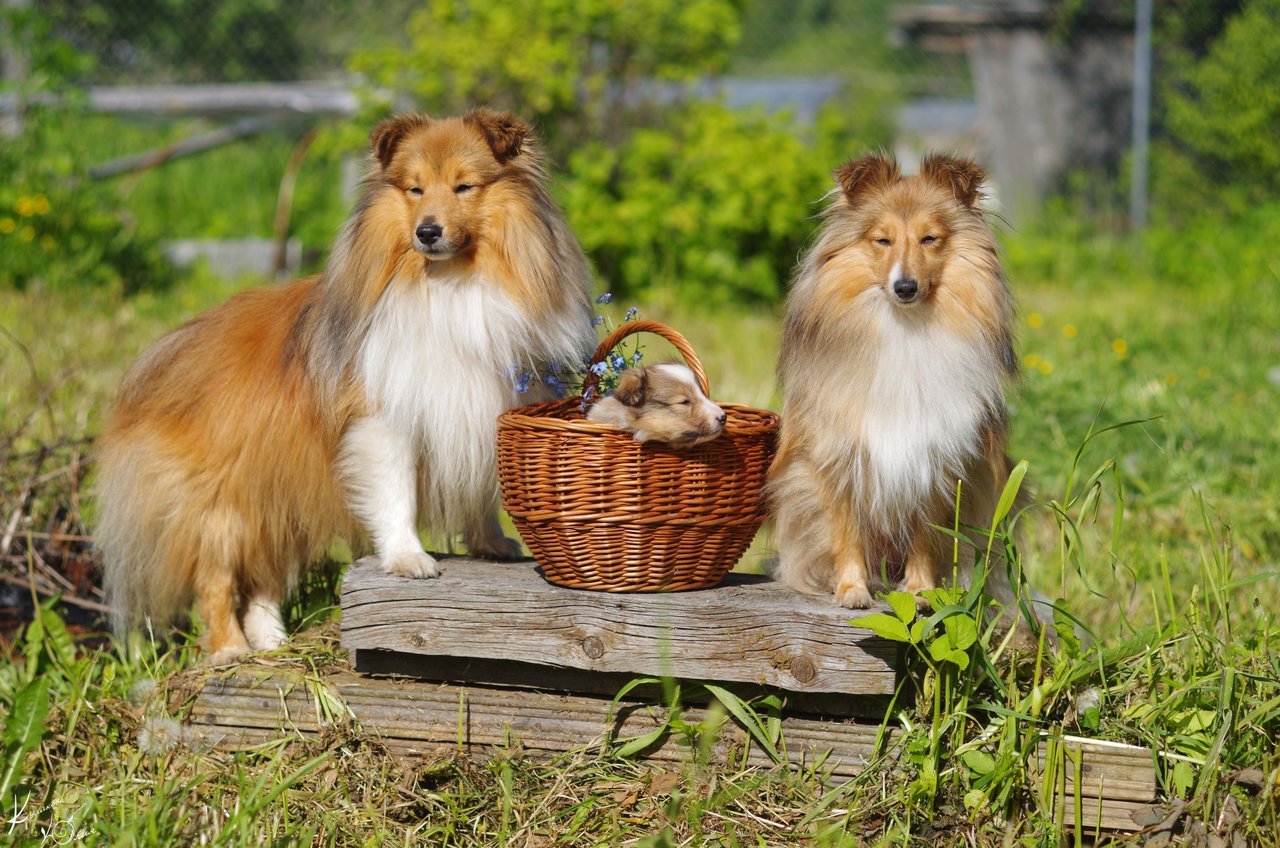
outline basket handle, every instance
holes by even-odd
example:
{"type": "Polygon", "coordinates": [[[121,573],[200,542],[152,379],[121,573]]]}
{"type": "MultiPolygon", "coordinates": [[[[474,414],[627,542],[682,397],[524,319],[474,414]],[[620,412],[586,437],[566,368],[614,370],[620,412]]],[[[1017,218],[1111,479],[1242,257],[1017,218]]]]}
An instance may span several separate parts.
{"type": "MultiPolygon", "coordinates": [[[[608,354],[623,340],[630,335],[641,332],[648,332],[662,337],[672,344],[691,369],[704,393],[710,396],[709,388],[703,367],[697,355],[685,337],[674,329],[660,322],[649,320],[637,320],[624,323],[616,328],[600,343],[591,359],[592,365],[602,362],[608,354]]],[[[599,375],[589,370],[583,382],[583,396],[591,389],[593,396],[599,381],[599,375]]]]}

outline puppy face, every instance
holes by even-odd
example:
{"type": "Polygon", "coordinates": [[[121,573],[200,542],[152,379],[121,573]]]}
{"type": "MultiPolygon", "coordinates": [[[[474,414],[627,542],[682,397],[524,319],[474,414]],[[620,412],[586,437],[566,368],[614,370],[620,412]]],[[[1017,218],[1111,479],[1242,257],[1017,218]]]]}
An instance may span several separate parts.
{"type": "Polygon", "coordinates": [[[596,403],[587,415],[589,419],[632,431],[636,441],[661,441],[678,448],[692,447],[715,438],[722,432],[727,416],[723,410],[703,393],[693,373],[687,366],[677,363],[664,363],[623,372],[613,395],[596,403]]]}
{"type": "Polygon", "coordinates": [[[436,120],[417,114],[387,121],[375,127],[370,138],[372,150],[381,167],[381,177],[390,193],[399,195],[400,213],[398,227],[404,228],[400,238],[429,260],[442,261],[471,252],[482,237],[486,218],[486,194],[508,174],[508,163],[521,154],[521,146],[530,128],[513,115],[478,109],[460,118],[436,120]]]}

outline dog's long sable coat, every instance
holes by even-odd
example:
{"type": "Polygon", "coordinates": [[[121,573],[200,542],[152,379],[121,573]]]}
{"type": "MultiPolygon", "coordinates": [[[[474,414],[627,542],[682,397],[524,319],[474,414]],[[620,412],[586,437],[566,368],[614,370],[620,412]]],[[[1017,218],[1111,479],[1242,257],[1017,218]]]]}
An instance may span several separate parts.
{"type": "Polygon", "coordinates": [[[372,169],[321,276],[240,294],[167,336],[140,357],[126,376],[100,446],[98,545],[104,555],[106,588],[120,629],[145,616],[160,624],[182,613],[195,598],[208,628],[207,648],[216,662],[283,641],[278,604],[307,564],[323,554],[334,538],[370,539],[388,571],[407,576],[435,576],[438,567],[419,542],[418,529],[464,533],[471,552],[484,556],[513,556],[519,546],[502,536],[496,521],[496,416],[507,407],[537,399],[515,394],[511,370],[578,361],[591,344],[589,273],[580,249],[545,188],[545,175],[524,123],[512,116],[479,109],[460,118],[403,117],[379,124],[371,133],[372,169]]]}
{"type": "MultiPolygon", "coordinates": [[[[971,162],[940,156],[925,158],[920,176],[902,177],[894,160],[870,155],[846,164],[835,173],[838,185],[818,239],[803,258],[788,299],[779,366],[785,401],[779,452],[769,480],[781,580],[806,591],[834,592],[836,602],[849,607],[868,607],[882,567],[917,594],[952,577],[953,540],[928,525],[953,526],[957,482],[961,482],[961,524],[987,529],[1008,474],[1006,413],[1002,386],[1017,370],[1012,348],[1012,303],[993,236],[977,203],[984,172],[971,162]]],[[[995,567],[987,586],[1006,604],[1012,597],[1002,567],[995,567]]],[[[960,545],[959,578],[966,581],[974,561],[971,548],[960,545]]],[[[974,541],[985,550],[987,537],[979,532],[974,541]]]]}

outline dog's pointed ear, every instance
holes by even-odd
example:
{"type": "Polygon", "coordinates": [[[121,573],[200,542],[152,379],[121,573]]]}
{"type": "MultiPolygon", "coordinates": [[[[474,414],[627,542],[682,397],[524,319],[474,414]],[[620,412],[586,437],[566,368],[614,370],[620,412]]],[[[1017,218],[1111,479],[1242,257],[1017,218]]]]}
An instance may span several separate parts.
{"type": "Polygon", "coordinates": [[[887,187],[901,176],[898,164],[894,158],[882,153],[868,155],[848,162],[834,172],[835,179],[846,197],[851,201],[870,190],[887,187]]]}
{"type": "Polygon", "coordinates": [[[463,122],[478,129],[485,139],[498,162],[504,164],[520,154],[522,145],[530,131],[530,126],[510,112],[497,112],[483,108],[478,108],[464,115],[463,122]]]}
{"type": "Polygon", "coordinates": [[[973,208],[981,196],[981,187],[986,178],[986,172],[973,161],[940,154],[930,154],[924,158],[921,167],[921,175],[931,182],[951,192],[956,199],[967,208],[973,208]]]}
{"type": "Polygon", "coordinates": [[[411,131],[428,125],[431,121],[427,116],[419,114],[410,114],[380,122],[371,132],[369,140],[373,155],[377,159],[384,170],[388,167],[399,145],[411,131]]]}
{"type": "Polygon", "coordinates": [[[643,372],[638,370],[624,370],[620,376],[612,396],[624,405],[632,407],[640,405],[644,402],[646,394],[646,378],[643,372]]]}

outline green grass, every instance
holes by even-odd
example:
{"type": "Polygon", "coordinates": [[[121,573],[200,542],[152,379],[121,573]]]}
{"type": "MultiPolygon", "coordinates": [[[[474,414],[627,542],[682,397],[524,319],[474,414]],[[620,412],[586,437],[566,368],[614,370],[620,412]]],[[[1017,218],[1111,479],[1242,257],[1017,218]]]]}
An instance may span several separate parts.
{"type": "MultiPolygon", "coordinates": [[[[1018,336],[1025,374],[1011,392],[1014,458],[1029,460],[1030,508],[1015,515],[1020,559],[1035,584],[1057,598],[1093,633],[1093,647],[1075,644],[1066,628],[1062,650],[1030,662],[1015,662],[988,633],[959,649],[965,619],[980,623],[971,598],[955,596],[949,623],[907,649],[922,690],[916,705],[887,719],[902,730],[890,761],[843,785],[831,786],[814,773],[691,766],[669,773],[594,748],[539,762],[514,747],[487,759],[453,756],[425,764],[393,760],[357,728],[338,726],[324,740],[231,755],[165,744],[175,732],[159,711],[178,703],[197,656],[184,648],[119,653],[75,644],[50,606],[0,661],[0,698],[6,727],[0,765],[0,800],[30,812],[0,838],[38,845],[71,827],[82,844],[179,844],[203,838],[219,844],[654,845],[900,844],[912,838],[948,844],[1054,844],[1057,836],[1024,766],[1039,733],[1078,733],[1153,746],[1164,797],[1186,799],[1183,828],[1200,821],[1211,830],[1232,809],[1249,844],[1275,844],[1280,688],[1277,558],[1280,481],[1273,455],[1277,441],[1277,270],[1262,247],[1280,234],[1280,212],[1262,209],[1250,221],[1181,233],[1157,229],[1143,253],[1127,242],[1076,232],[1030,232],[1006,236],[1009,272],[1021,306],[1018,336]]],[[[197,275],[172,291],[133,296],[90,290],[73,296],[0,290],[0,504],[7,521],[41,447],[94,435],[125,364],[144,346],[185,318],[224,299],[235,285],[197,275]]],[[[635,306],[683,331],[698,351],[718,399],[776,408],[777,309],[711,314],[668,297],[635,306]]],[[[272,661],[304,669],[342,664],[331,620],[301,635],[297,654],[272,661]]],[[[294,626],[332,602],[332,581],[319,581],[289,613],[294,626]]],[[[74,485],[38,490],[31,513],[55,511],[74,485]]],[[[760,568],[768,551],[767,537],[748,554],[747,568],[760,568]]]]}

